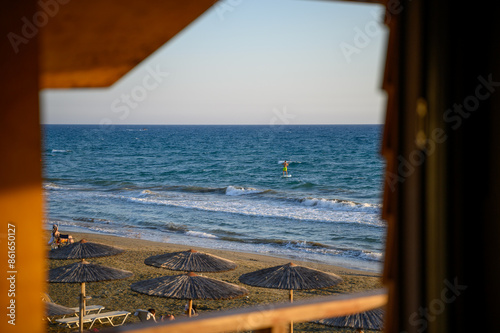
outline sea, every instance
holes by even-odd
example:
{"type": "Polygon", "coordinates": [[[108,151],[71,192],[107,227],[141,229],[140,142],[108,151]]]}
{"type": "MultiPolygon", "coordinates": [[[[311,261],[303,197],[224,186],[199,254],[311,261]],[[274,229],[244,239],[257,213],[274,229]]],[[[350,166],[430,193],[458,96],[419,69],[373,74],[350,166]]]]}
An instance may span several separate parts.
{"type": "Polygon", "coordinates": [[[90,125],[43,125],[43,169],[45,205],[45,226],[48,230],[56,223],[63,232],[89,232],[215,249],[246,252],[334,265],[371,272],[381,272],[384,258],[386,223],[381,217],[384,162],[380,155],[382,125],[156,125],[120,125],[112,126],[90,125]],[[289,161],[289,178],[282,177],[282,162],[289,161]]]}

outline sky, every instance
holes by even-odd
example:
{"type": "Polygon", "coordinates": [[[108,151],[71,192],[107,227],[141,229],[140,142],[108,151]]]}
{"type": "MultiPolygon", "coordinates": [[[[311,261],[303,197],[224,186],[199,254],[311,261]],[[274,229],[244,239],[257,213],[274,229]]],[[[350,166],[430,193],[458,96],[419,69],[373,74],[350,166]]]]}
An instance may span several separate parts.
{"type": "Polygon", "coordinates": [[[109,88],[89,89],[46,89],[41,92],[41,110],[42,124],[235,124],[381,124],[384,120],[386,93],[381,90],[388,32],[383,23],[383,7],[379,5],[317,0],[225,0],[217,3],[189,26],[137,66],[109,88]]]}

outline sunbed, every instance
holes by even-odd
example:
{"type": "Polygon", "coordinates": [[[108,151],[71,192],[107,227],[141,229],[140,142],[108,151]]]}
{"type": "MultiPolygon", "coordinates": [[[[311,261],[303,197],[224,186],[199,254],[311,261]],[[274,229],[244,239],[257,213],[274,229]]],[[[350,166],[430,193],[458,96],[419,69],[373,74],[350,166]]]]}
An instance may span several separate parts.
{"type": "MultiPolygon", "coordinates": [[[[94,324],[97,321],[102,324],[108,323],[112,326],[118,326],[123,325],[127,318],[130,312],[126,311],[111,311],[109,312],[104,312],[93,314],[85,315],[82,319],[82,323],[91,323],[88,329],[91,329],[94,324]],[[114,318],[124,317],[122,321],[113,322],[114,318]]],[[[80,318],[76,316],[77,317],[71,317],[67,318],[57,319],[55,321],[60,324],[64,325],[70,329],[74,324],[75,327],[79,327],[79,322],[80,318]]]]}

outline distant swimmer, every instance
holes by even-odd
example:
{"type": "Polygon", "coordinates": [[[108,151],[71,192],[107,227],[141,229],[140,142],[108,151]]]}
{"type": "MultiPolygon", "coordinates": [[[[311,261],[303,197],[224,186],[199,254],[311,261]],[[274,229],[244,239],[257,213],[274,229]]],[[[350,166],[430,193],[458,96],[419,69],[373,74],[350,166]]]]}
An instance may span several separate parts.
{"type": "Polygon", "coordinates": [[[285,176],[285,174],[288,175],[287,166],[288,168],[289,163],[285,160],[283,164],[283,176],[285,176]]]}

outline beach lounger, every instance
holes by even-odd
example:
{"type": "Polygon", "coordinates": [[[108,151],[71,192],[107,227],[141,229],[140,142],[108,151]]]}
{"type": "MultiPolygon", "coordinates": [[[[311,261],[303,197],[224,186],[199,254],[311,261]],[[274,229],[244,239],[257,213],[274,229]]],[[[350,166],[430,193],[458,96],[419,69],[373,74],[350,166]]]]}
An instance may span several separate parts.
{"type": "MultiPolygon", "coordinates": [[[[96,314],[98,314],[106,307],[99,305],[89,305],[91,306],[86,306],[85,311],[85,315],[89,315],[91,312],[96,311],[96,314]]],[[[61,319],[66,318],[67,315],[73,315],[78,317],[79,315],[79,307],[72,307],[68,309],[74,310],[73,311],[73,313],[69,314],[62,315],[61,319]]],[[[53,322],[53,318],[47,316],[48,321],[51,323],[53,322]]]]}
{"type": "MultiPolygon", "coordinates": [[[[87,305],[85,308],[85,314],[83,315],[89,315],[91,312],[96,311],[96,314],[100,313],[106,307],[99,305],[87,305]]],[[[75,310],[76,315],[79,316],[79,307],[73,307],[69,309],[75,310]]]]}
{"type": "Polygon", "coordinates": [[[74,240],[73,240],[72,236],[68,234],[64,235],[63,234],[59,234],[52,243],[51,246],[51,248],[59,248],[73,243],[74,240]]]}
{"type": "MultiPolygon", "coordinates": [[[[100,313],[106,307],[99,305],[87,305],[85,309],[85,315],[87,315],[95,311],[96,313],[100,313]]],[[[72,310],[73,312],[74,313],[61,314],[57,315],[51,316],[47,316],[47,319],[51,324],[55,316],[60,316],[62,315],[62,318],[64,318],[68,315],[74,315],[79,316],[79,307],[69,307],[68,310],[72,310]]],[[[55,306],[61,306],[57,304],[56,304],[47,293],[43,293],[42,296],[42,300],[47,303],[52,304],[55,306]]]]}
{"type": "MultiPolygon", "coordinates": [[[[112,326],[118,326],[123,325],[127,318],[130,312],[126,311],[112,311],[106,312],[101,313],[91,314],[83,316],[82,320],[83,324],[90,323],[89,329],[91,329],[94,324],[97,321],[102,324],[108,323],[112,326]],[[117,322],[113,322],[114,318],[123,317],[123,320],[117,322]]],[[[79,317],[68,317],[70,318],[56,319],[55,321],[60,324],[64,325],[69,328],[72,328],[72,326],[79,327],[79,317]]]]}
{"type": "Polygon", "coordinates": [[[45,311],[46,317],[49,323],[53,323],[53,320],[57,317],[59,317],[64,316],[61,318],[63,318],[67,315],[74,315],[75,311],[72,309],[55,303],[43,301],[45,307],[45,311]]]}
{"type": "MultiPolygon", "coordinates": [[[[94,311],[98,311],[95,313],[100,313],[106,307],[99,305],[88,305],[85,307],[85,311],[86,311],[84,315],[86,315],[90,314],[90,312],[94,311]]],[[[78,316],[79,313],[79,307],[73,307],[70,309],[75,310],[75,311],[78,316]]]]}
{"type": "MultiPolygon", "coordinates": [[[[106,307],[99,305],[87,305],[85,309],[85,315],[89,314],[94,311],[96,311],[96,313],[100,313],[106,307]]],[[[48,303],[51,303],[56,304],[47,293],[43,293],[42,296],[42,300],[48,303]]],[[[69,307],[69,309],[73,310],[75,315],[79,316],[79,307],[69,307]]],[[[51,318],[48,318],[50,323],[51,322],[51,318]]],[[[61,318],[63,318],[67,315],[65,315],[61,318]]]]}

